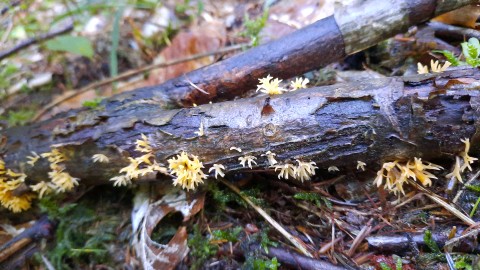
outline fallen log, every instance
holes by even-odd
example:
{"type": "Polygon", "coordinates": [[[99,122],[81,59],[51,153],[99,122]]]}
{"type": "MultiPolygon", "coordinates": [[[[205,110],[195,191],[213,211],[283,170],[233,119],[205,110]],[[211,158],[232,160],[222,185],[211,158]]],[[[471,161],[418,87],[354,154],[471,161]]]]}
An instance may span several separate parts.
{"type": "Polygon", "coordinates": [[[477,3],[477,0],[447,0],[439,1],[429,0],[407,1],[384,1],[368,0],[337,9],[335,14],[274,41],[249,50],[243,53],[206,67],[187,73],[183,76],[169,80],[161,85],[139,89],[133,92],[121,94],[117,98],[121,100],[128,100],[155,99],[165,107],[190,107],[194,104],[205,104],[211,101],[217,101],[230,100],[236,97],[241,96],[255,87],[259,78],[265,77],[269,74],[275,77],[286,79],[320,68],[342,59],[346,56],[365,49],[399,33],[405,32],[409,27],[426,21],[441,14],[466,5],[477,3]]]}
{"type": "Polygon", "coordinates": [[[479,151],[478,125],[479,121],[479,93],[476,89],[480,75],[477,69],[450,70],[441,74],[418,75],[413,77],[376,79],[366,82],[335,85],[301,90],[271,97],[261,96],[245,99],[205,105],[186,109],[164,110],[153,99],[130,102],[113,99],[94,110],[80,110],[72,111],[49,120],[27,126],[8,129],[3,132],[1,152],[8,168],[28,174],[27,183],[33,183],[48,179],[49,162],[41,158],[33,167],[28,165],[26,157],[34,151],[40,154],[55,148],[67,154],[66,169],[72,176],[80,178],[82,184],[93,185],[105,183],[127,164],[127,157],[141,155],[135,149],[135,141],[145,134],[153,149],[156,161],[166,165],[168,159],[183,151],[197,155],[207,169],[216,163],[224,165],[231,172],[247,170],[239,164],[238,158],[247,154],[256,156],[258,164],[254,167],[264,169],[268,167],[267,159],[260,156],[267,151],[275,152],[280,162],[292,162],[296,159],[315,161],[321,169],[331,166],[354,167],[359,160],[369,164],[377,164],[386,160],[420,157],[430,161],[453,156],[463,151],[464,146],[460,139],[472,138],[472,151],[479,151]],[[100,152],[110,158],[110,163],[94,163],[91,158],[100,152]],[[267,102],[275,111],[268,115],[262,115],[262,110],[267,102]],[[229,149],[238,146],[244,152],[229,149]],[[202,125],[204,136],[198,135],[202,125]]]}

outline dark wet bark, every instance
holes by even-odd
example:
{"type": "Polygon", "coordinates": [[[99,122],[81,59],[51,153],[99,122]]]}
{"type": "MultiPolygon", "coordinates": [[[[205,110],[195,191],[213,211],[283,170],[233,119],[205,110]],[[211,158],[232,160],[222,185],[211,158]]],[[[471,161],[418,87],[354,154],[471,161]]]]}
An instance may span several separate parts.
{"type": "Polygon", "coordinates": [[[197,155],[207,168],[216,163],[224,164],[229,172],[246,170],[239,164],[238,158],[246,154],[257,156],[257,168],[267,168],[267,160],[260,155],[269,150],[277,154],[279,162],[291,162],[295,159],[315,161],[320,168],[332,166],[355,167],[358,159],[377,169],[381,161],[419,157],[429,160],[455,156],[463,150],[462,138],[472,138],[472,151],[476,151],[480,145],[478,141],[477,128],[479,116],[479,93],[476,89],[480,73],[477,69],[452,70],[439,75],[421,75],[408,78],[388,78],[348,84],[342,84],[302,90],[272,97],[269,103],[276,112],[263,117],[261,113],[267,96],[260,96],[234,101],[204,105],[188,109],[164,110],[153,99],[132,102],[113,100],[106,102],[101,109],[72,111],[49,120],[24,127],[11,128],[3,132],[3,157],[8,167],[17,171],[22,168],[32,182],[48,179],[49,163],[43,158],[32,167],[26,164],[26,158],[32,150],[40,154],[56,147],[70,158],[65,164],[71,175],[82,179],[82,183],[90,185],[105,183],[127,164],[126,156],[138,156],[134,144],[143,132],[148,138],[154,149],[157,161],[166,165],[168,159],[183,151],[197,155]],[[91,156],[101,152],[110,158],[110,163],[92,163],[91,156]],[[202,122],[205,134],[199,137],[196,133],[202,122]],[[238,147],[243,149],[242,154],[229,148],[238,147]]]}

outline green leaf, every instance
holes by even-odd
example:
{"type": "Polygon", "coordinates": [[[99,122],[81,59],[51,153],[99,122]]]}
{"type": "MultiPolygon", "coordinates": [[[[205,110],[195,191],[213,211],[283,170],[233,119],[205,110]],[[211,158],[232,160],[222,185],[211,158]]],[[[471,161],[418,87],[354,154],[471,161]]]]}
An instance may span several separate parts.
{"type": "Polygon", "coordinates": [[[425,243],[433,253],[440,253],[440,250],[437,244],[433,239],[431,233],[431,231],[427,230],[426,229],[424,236],[424,241],[425,243]]]}
{"type": "Polygon", "coordinates": [[[392,270],[385,262],[381,262],[380,265],[381,270],[392,270]]]}
{"type": "Polygon", "coordinates": [[[46,46],[49,50],[56,51],[62,51],[80,55],[90,58],[93,58],[94,51],[90,40],[84,37],[66,35],[64,36],[60,36],[46,42],[46,46]]]}
{"type": "Polygon", "coordinates": [[[401,258],[399,257],[398,256],[396,263],[396,270],[402,270],[403,268],[403,263],[401,258]]]}
{"type": "Polygon", "coordinates": [[[463,64],[453,53],[447,50],[433,50],[432,52],[436,53],[440,53],[444,55],[444,56],[447,60],[448,61],[453,65],[451,66],[458,66],[462,64],[463,64]]]}
{"type": "Polygon", "coordinates": [[[468,42],[470,44],[478,51],[476,52],[480,52],[480,43],[478,39],[474,37],[473,37],[469,39],[468,42]]]}
{"type": "Polygon", "coordinates": [[[462,44],[461,42],[462,51],[468,63],[468,59],[470,59],[477,58],[473,56],[477,54],[476,53],[475,49],[472,45],[467,42],[463,42],[462,44]]]}

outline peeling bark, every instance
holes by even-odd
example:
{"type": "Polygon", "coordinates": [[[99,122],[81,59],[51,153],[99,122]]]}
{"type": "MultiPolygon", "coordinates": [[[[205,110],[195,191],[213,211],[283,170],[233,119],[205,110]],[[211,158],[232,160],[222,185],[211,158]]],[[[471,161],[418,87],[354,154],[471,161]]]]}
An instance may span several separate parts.
{"type": "Polygon", "coordinates": [[[221,163],[230,171],[244,170],[237,159],[246,154],[257,156],[258,168],[267,168],[267,160],[260,155],[269,150],[277,154],[279,162],[292,162],[296,159],[315,161],[321,169],[331,166],[354,167],[358,159],[372,165],[388,160],[420,157],[429,160],[450,157],[464,150],[460,138],[472,138],[472,152],[480,147],[477,134],[480,102],[478,88],[480,73],[477,69],[451,70],[441,74],[418,75],[408,78],[387,78],[349,84],[343,84],[300,90],[272,97],[270,103],[275,112],[265,117],[261,113],[266,96],[259,96],[251,98],[205,105],[187,109],[165,110],[154,100],[146,100],[120,103],[117,99],[106,101],[101,108],[90,110],[85,109],[72,111],[49,120],[28,126],[8,129],[3,134],[4,145],[1,151],[8,168],[25,171],[30,183],[48,179],[49,163],[43,158],[32,167],[26,164],[26,158],[32,150],[40,154],[48,151],[55,146],[69,157],[64,164],[71,175],[82,179],[82,183],[90,185],[104,183],[127,164],[126,156],[139,156],[134,144],[142,133],[147,136],[154,150],[157,161],[166,165],[168,159],[182,151],[197,155],[207,168],[216,163],[221,163]],[[110,159],[110,163],[93,163],[91,156],[98,153],[106,154],[110,159]],[[196,134],[202,122],[206,134],[200,137],[196,134]],[[243,148],[242,153],[229,149],[233,146],[243,148]]]}

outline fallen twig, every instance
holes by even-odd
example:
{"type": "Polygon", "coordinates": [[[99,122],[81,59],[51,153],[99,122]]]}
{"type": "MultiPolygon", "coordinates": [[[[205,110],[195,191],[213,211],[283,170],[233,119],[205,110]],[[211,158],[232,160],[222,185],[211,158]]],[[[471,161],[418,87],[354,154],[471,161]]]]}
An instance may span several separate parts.
{"type": "Polygon", "coordinates": [[[54,227],[54,223],[48,219],[48,217],[44,216],[34,223],[35,224],[18,235],[13,238],[9,241],[1,246],[0,247],[0,269],[8,269],[3,267],[7,264],[9,265],[8,260],[11,256],[28,247],[32,243],[37,241],[43,238],[48,238],[52,236],[54,227]]]}
{"type": "Polygon", "coordinates": [[[239,189],[233,185],[224,180],[220,179],[221,182],[237,194],[253,208],[272,226],[288,240],[305,255],[309,257],[313,257],[313,255],[305,248],[305,244],[303,243],[288,232],[276,221],[261,208],[254,204],[248,197],[241,193],[239,189]]]}
{"type": "Polygon", "coordinates": [[[68,32],[73,30],[74,24],[73,26],[73,22],[70,22],[70,23],[62,28],[43,34],[41,34],[37,36],[23,41],[11,48],[3,51],[0,51],[0,60],[1,60],[13,54],[34,44],[37,43],[50,39],[54,37],[68,32]]]}
{"type": "Polygon", "coordinates": [[[468,216],[463,213],[457,209],[452,205],[446,202],[444,199],[437,195],[433,193],[429,190],[420,185],[414,181],[410,179],[408,179],[409,184],[410,184],[415,187],[422,192],[428,197],[440,205],[445,209],[463,221],[470,226],[474,225],[477,223],[474,221],[468,216]]]}
{"type": "MultiPolygon", "coordinates": [[[[81,94],[112,83],[123,80],[136,75],[158,68],[162,68],[202,58],[208,56],[226,53],[242,49],[249,46],[249,44],[239,44],[220,49],[215,51],[205,52],[207,53],[201,53],[178,59],[173,60],[160,63],[152,64],[138,69],[132,70],[127,71],[118,75],[98,82],[92,83],[80,89],[76,90],[72,90],[70,94],[63,95],[58,99],[51,102],[43,107],[32,119],[32,121],[36,121],[45,114],[50,111],[56,106],[64,102],[81,94]]],[[[206,91],[200,90],[204,92],[206,91]]]]}

